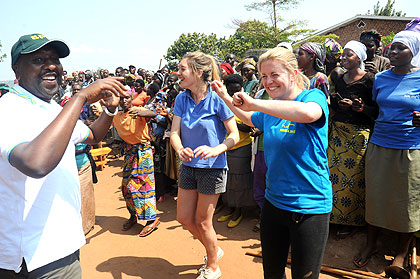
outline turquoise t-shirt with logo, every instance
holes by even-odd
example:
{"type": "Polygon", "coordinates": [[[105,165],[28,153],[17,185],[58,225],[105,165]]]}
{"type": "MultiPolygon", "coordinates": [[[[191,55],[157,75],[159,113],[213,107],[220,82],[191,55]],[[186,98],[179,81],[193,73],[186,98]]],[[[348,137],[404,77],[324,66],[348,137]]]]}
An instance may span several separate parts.
{"type": "Polygon", "coordinates": [[[311,123],[298,123],[282,119],[260,112],[254,112],[251,119],[253,124],[259,129],[264,131],[264,141],[265,159],[268,170],[266,176],[266,189],[265,198],[276,207],[284,210],[306,214],[320,214],[329,213],[332,208],[332,188],[329,176],[328,160],[326,152],[328,145],[328,105],[324,94],[320,89],[302,90],[294,101],[303,102],[314,102],[320,105],[323,111],[323,115],[318,121],[311,123]]]}

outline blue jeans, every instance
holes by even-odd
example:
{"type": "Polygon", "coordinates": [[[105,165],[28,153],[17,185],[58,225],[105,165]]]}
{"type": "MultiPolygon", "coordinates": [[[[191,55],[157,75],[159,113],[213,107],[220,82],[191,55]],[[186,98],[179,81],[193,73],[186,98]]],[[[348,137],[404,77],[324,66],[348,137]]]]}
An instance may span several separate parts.
{"type": "Polygon", "coordinates": [[[318,278],[329,231],[329,213],[325,214],[303,214],[287,211],[277,208],[268,201],[264,200],[261,216],[261,228],[260,233],[262,249],[264,277],[266,279],[278,279],[285,278],[285,269],[290,245],[291,246],[292,264],[292,279],[309,278],[314,279],[318,278]]]}

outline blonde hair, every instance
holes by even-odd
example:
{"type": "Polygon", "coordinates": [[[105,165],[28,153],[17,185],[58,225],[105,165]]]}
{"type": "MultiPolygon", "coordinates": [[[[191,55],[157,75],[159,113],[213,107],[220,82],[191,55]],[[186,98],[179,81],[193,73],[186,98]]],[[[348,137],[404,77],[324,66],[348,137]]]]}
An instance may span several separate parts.
{"type": "Polygon", "coordinates": [[[258,63],[258,71],[261,72],[261,64],[269,60],[274,60],[278,62],[292,75],[296,76],[295,82],[296,86],[301,89],[309,89],[310,83],[309,79],[302,73],[298,69],[298,63],[295,54],[289,50],[283,47],[276,47],[269,50],[260,56],[258,63]]]}
{"type": "Polygon", "coordinates": [[[211,56],[203,53],[199,51],[195,51],[186,54],[183,58],[187,60],[187,64],[191,69],[194,74],[198,75],[198,72],[201,71],[203,73],[201,77],[204,82],[210,82],[216,80],[220,80],[219,68],[217,64],[215,59],[211,56]]]}

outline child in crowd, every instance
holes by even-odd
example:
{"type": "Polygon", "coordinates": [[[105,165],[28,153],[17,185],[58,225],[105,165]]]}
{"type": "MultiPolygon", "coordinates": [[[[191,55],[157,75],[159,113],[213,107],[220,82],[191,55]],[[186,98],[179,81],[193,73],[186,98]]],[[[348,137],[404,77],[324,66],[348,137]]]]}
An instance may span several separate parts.
{"type": "Polygon", "coordinates": [[[145,237],[154,231],[160,223],[159,219],[156,215],[156,208],[155,185],[153,158],[152,148],[150,142],[146,117],[156,117],[155,113],[144,108],[138,108],[132,109],[132,103],[131,96],[127,96],[120,99],[120,105],[124,110],[117,113],[113,120],[113,124],[121,138],[126,142],[127,148],[126,155],[124,159],[123,170],[122,191],[130,217],[123,225],[122,230],[129,230],[133,225],[137,223],[137,219],[147,221],[139,235],[141,237],[145,237]]]}
{"type": "MultiPolygon", "coordinates": [[[[243,207],[256,205],[253,196],[253,179],[251,167],[252,149],[252,140],[250,136],[251,128],[243,123],[239,118],[235,116],[235,120],[239,131],[239,141],[231,150],[227,151],[227,160],[229,168],[227,178],[226,192],[223,196],[223,203],[228,205],[229,211],[227,214],[222,216],[216,220],[220,222],[229,221],[227,225],[229,228],[233,228],[239,225],[243,218],[242,209],[243,207]]],[[[224,81],[228,93],[232,96],[234,93],[242,91],[243,80],[241,76],[237,74],[225,76],[224,81]]]]}

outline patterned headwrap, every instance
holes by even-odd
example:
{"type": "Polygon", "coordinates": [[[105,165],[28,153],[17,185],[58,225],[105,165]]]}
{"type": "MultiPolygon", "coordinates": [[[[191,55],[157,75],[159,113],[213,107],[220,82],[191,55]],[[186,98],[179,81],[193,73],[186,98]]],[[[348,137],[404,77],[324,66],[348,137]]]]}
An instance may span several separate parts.
{"type": "Polygon", "coordinates": [[[341,45],[336,41],[334,39],[326,38],[323,43],[324,48],[326,53],[326,57],[330,60],[330,58],[335,58],[333,59],[338,60],[342,54],[343,53],[343,49],[341,45]]]}
{"type": "Polygon", "coordinates": [[[418,57],[420,45],[420,33],[412,31],[408,31],[404,30],[396,34],[392,42],[392,43],[399,42],[407,46],[410,50],[413,55],[413,59],[411,63],[416,66],[420,66],[419,65],[418,57]]]}
{"type": "Polygon", "coordinates": [[[236,69],[237,72],[241,72],[242,68],[247,68],[254,69],[255,71],[256,67],[256,63],[254,59],[250,58],[245,58],[244,60],[237,65],[235,69],[236,69]]]}
{"type": "Polygon", "coordinates": [[[136,76],[132,74],[125,74],[124,76],[125,78],[129,78],[133,80],[134,82],[136,80],[136,76]]]}
{"type": "Polygon", "coordinates": [[[162,73],[158,72],[157,72],[153,75],[153,79],[155,79],[156,76],[161,82],[160,88],[159,88],[160,90],[163,86],[164,82],[164,75],[162,73]]]}
{"type": "Polygon", "coordinates": [[[305,43],[301,46],[301,49],[307,51],[307,52],[315,55],[315,60],[314,67],[316,71],[325,73],[324,65],[325,57],[325,51],[323,45],[319,43],[309,42],[305,43]]]}
{"type": "Polygon", "coordinates": [[[360,36],[360,41],[364,40],[365,39],[373,40],[378,48],[380,45],[381,37],[382,37],[380,33],[373,29],[369,31],[362,32],[360,36]]]}
{"type": "Polygon", "coordinates": [[[344,47],[345,50],[347,48],[352,50],[360,59],[360,63],[359,67],[363,70],[365,69],[364,62],[366,60],[367,56],[366,50],[366,46],[360,42],[354,40],[350,40],[344,47]]]}
{"type": "Polygon", "coordinates": [[[256,67],[256,63],[254,59],[250,58],[245,58],[247,59],[244,59],[242,68],[247,68],[254,69],[254,71],[256,67]]]}
{"type": "Polygon", "coordinates": [[[234,72],[234,71],[231,65],[230,64],[225,62],[225,63],[220,64],[220,68],[224,69],[228,74],[229,75],[233,74],[234,72]]]}

